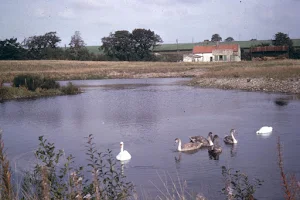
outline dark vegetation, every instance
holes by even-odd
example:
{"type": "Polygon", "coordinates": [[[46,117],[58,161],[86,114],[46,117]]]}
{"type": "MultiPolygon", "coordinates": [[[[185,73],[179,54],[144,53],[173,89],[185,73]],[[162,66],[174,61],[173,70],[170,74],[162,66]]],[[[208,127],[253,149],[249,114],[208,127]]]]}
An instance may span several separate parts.
{"type": "MultiPolygon", "coordinates": [[[[176,61],[181,60],[182,56],[181,54],[179,59],[177,55],[167,54],[158,56],[153,54],[152,50],[163,42],[160,36],[153,31],[144,29],[135,29],[131,32],[124,30],[120,30],[109,34],[109,36],[101,38],[102,45],[99,49],[100,54],[91,53],[87,48],[83,39],[79,31],[75,32],[70,41],[69,46],[61,47],[58,46],[61,41],[56,32],[49,32],[42,35],[32,36],[19,43],[16,38],[0,40],[0,60],[69,60],[92,61],[168,61],[176,61]]],[[[289,58],[300,59],[300,49],[295,49],[291,39],[287,36],[289,35],[279,32],[274,35],[273,45],[278,46],[285,45],[289,47],[289,58]]],[[[215,42],[222,41],[222,37],[217,33],[212,35],[211,41],[215,42]]],[[[242,51],[242,59],[247,61],[251,57],[248,52],[242,51]]],[[[228,37],[223,41],[230,42],[235,41],[232,37],[228,37]]],[[[264,46],[271,45],[263,43],[257,46],[264,46]]]]}
{"type": "Polygon", "coordinates": [[[24,98],[40,97],[45,96],[64,95],[68,95],[77,94],[81,92],[79,88],[71,83],[69,82],[67,86],[63,86],[61,87],[55,80],[50,78],[46,78],[36,75],[24,74],[23,74],[16,76],[13,80],[12,87],[0,87],[0,100],[6,100],[24,98]]]}

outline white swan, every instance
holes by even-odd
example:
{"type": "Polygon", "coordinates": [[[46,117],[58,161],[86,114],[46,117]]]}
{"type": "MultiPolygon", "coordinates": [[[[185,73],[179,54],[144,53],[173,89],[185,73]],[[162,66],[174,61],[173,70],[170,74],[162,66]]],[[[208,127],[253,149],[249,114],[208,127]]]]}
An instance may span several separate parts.
{"type": "Polygon", "coordinates": [[[264,126],[262,127],[257,131],[255,132],[258,134],[268,134],[272,132],[273,130],[273,128],[272,127],[264,126]]]}
{"type": "Polygon", "coordinates": [[[131,159],[131,155],[125,150],[123,149],[124,145],[124,143],[122,142],[120,142],[121,151],[120,152],[116,157],[117,160],[123,161],[131,159]]]}

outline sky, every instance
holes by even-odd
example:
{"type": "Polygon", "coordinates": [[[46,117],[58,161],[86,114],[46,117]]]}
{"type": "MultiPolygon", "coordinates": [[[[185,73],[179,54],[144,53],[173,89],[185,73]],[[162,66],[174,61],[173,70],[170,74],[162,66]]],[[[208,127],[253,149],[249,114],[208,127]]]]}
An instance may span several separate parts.
{"type": "Polygon", "coordinates": [[[126,30],[131,31],[137,28],[141,28],[150,29],[162,37],[164,43],[176,43],[176,38],[181,43],[200,42],[206,39],[211,39],[212,34],[217,33],[224,39],[230,36],[236,40],[265,39],[272,39],[277,32],[283,32],[289,34],[290,38],[300,38],[300,0],[189,0],[0,0],[0,41],[7,38],[16,37],[20,41],[27,37],[35,35],[42,35],[51,31],[56,31],[61,40],[60,46],[68,45],[72,36],[75,31],[79,31],[87,46],[101,45],[101,38],[109,35],[109,33],[119,30],[126,30]]]}

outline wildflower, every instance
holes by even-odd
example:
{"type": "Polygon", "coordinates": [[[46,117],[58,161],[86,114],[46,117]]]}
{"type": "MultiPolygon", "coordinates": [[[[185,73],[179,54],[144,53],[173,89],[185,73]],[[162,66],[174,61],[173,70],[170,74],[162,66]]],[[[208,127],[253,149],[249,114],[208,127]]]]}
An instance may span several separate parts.
{"type": "Polygon", "coordinates": [[[79,182],[83,180],[82,177],[79,177],[78,179],[78,183],[79,182]]]}

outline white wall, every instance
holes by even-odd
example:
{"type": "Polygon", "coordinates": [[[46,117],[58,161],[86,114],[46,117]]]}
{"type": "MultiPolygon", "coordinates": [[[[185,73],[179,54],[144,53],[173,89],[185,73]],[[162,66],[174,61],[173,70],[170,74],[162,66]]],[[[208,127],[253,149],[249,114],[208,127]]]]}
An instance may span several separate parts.
{"type": "Polygon", "coordinates": [[[183,55],[183,62],[193,62],[194,60],[193,59],[193,55],[188,54],[184,54],[186,55],[183,55]]]}
{"type": "Polygon", "coordinates": [[[213,56],[212,53],[203,53],[201,54],[194,54],[197,56],[201,56],[201,58],[195,58],[195,62],[210,62],[210,57],[213,57],[213,58],[212,58],[214,62],[214,58],[213,56]]]}

